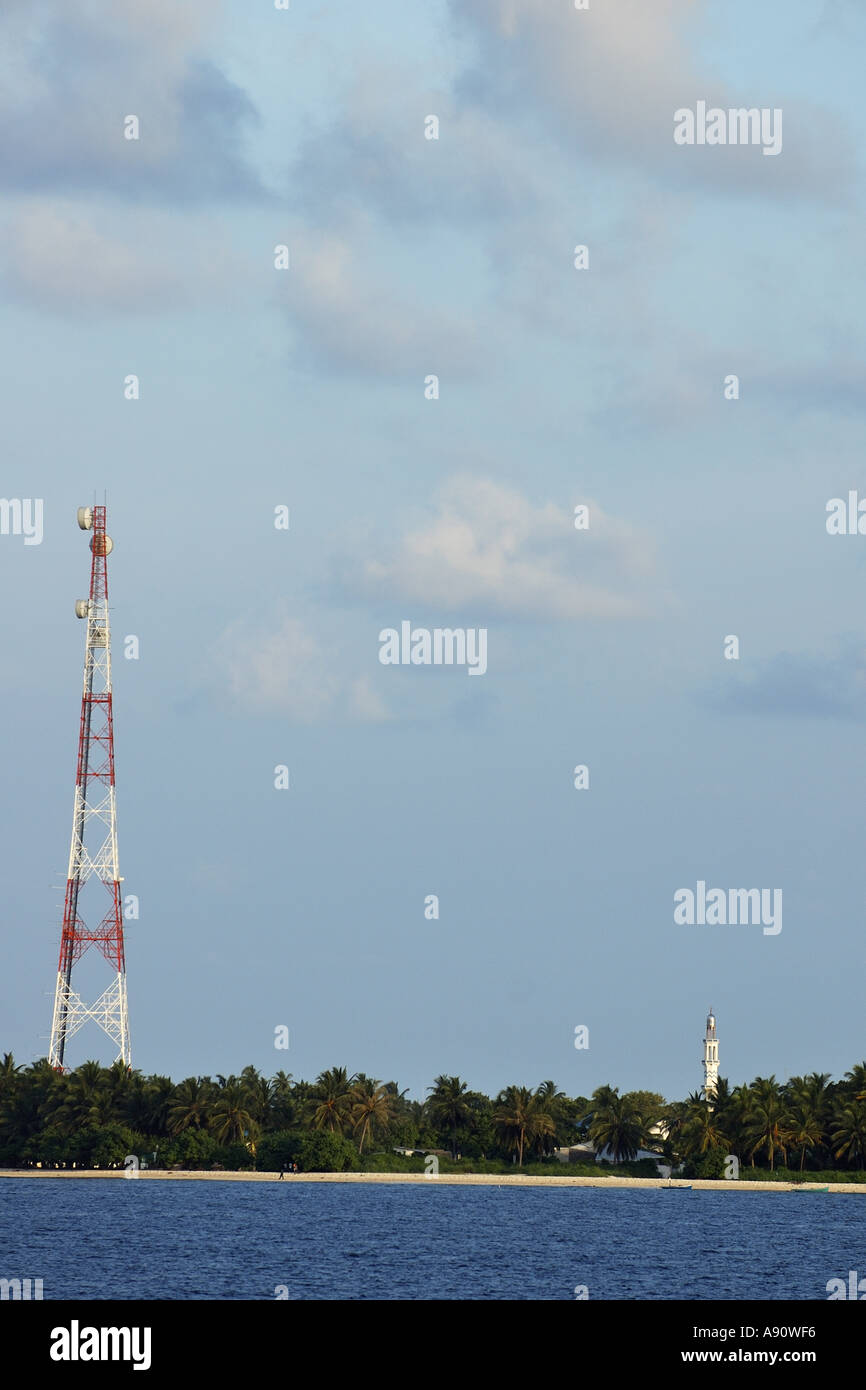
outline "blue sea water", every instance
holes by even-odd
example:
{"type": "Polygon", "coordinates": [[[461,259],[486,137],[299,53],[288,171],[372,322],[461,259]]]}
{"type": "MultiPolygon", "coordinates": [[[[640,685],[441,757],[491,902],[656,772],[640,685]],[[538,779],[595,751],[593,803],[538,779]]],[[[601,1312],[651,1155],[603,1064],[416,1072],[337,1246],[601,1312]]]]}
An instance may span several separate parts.
{"type": "Polygon", "coordinates": [[[866,1276],[866,1197],[854,1195],[562,1188],[462,1187],[436,1183],[363,1185],[291,1182],[138,1181],[0,1179],[0,1278],[43,1278],[45,1299],[274,1299],[281,1285],[293,1300],[572,1300],[582,1284],[592,1300],[827,1299],[826,1283],[855,1269],[866,1276]]]}

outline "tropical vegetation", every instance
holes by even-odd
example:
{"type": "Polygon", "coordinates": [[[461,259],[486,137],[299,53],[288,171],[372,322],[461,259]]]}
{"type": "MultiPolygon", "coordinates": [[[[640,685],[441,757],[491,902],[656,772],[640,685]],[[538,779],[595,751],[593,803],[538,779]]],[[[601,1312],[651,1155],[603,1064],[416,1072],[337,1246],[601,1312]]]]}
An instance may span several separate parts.
{"type": "Polygon", "coordinates": [[[625,1165],[627,1171],[653,1175],[657,1160],[696,1178],[729,1175],[731,1156],[737,1159],[741,1179],[809,1175],[866,1181],[866,1061],[856,1065],[836,1083],[824,1072],[779,1081],[772,1075],[733,1087],[721,1078],[713,1095],[697,1092],[671,1103],[658,1093],[601,1086],[589,1097],[570,1097],[547,1079],[534,1088],[510,1084],[493,1097],[472,1090],[460,1076],[437,1075],[423,1100],[412,1099],[396,1084],[334,1066],[307,1083],[281,1070],[269,1078],[250,1065],[236,1075],[196,1076],[180,1080],[87,1061],[67,1073],[54,1070],[45,1059],[23,1067],[8,1052],[0,1061],[0,1168],[119,1168],[129,1164],[166,1169],[277,1169],[296,1164],[300,1170],[424,1171],[426,1157],[434,1153],[442,1171],[548,1171],[564,1156],[579,1161],[573,1172],[598,1172],[600,1165],[625,1165]]]}

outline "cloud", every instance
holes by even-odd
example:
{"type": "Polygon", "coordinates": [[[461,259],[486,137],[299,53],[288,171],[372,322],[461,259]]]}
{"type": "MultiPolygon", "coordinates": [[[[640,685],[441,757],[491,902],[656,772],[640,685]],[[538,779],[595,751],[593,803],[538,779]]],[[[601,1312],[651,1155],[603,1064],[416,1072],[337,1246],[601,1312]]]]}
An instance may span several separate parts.
{"type": "MultiPolygon", "coordinates": [[[[411,670],[384,668],[379,662],[379,630],[387,625],[381,611],[383,601],[413,603],[417,608],[444,614],[469,607],[483,619],[488,612],[515,619],[570,620],[582,618],[618,619],[648,616],[647,588],[656,571],[653,544],[643,531],[608,515],[590,500],[590,529],[575,531],[573,512],[552,503],[534,505],[517,491],[485,479],[458,476],[445,485],[431,517],[416,529],[407,531],[389,557],[345,556],[334,559],[336,586],[341,600],[375,606],[375,614],[360,627],[356,618],[337,620],[323,609],[298,616],[277,605],[269,616],[246,616],[229,623],[216,642],[211,655],[212,683],[234,704],[257,715],[279,715],[301,724],[436,719],[448,711],[453,689],[446,694],[440,682],[426,682],[422,697],[411,670]]],[[[451,711],[461,723],[488,717],[489,707],[480,712],[475,691],[461,696],[466,707],[451,711]]]]}
{"type": "Polygon", "coordinates": [[[756,396],[761,392],[771,400],[782,403],[787,410],[798,414],[822,410],[835,415],[860,415],[866,410],[866,362],[852,358],[770,372],[758,369],[750,381],[750,393],[756,396]]]}
{"type": "Polygon", "coordinates": [[[5,225],[1,255],[4,288],[14,299],[57,311],[77,314],[83,310],[160,309],[183,302],[187,287],[180,273],[158,258],[141,258],[134,247],[108,237],[74,211],[43,205],[29,206],[13,215],[5,225]]]}
{"type": "Polygon", "coordinates": [[[550,4],[548,0],[450,0],[455,23],[469,29],[479,45],[479,62],[460,79],[458,95],[492,111],[532,105],[576,157],[607,165],[626,164],[677,188],[685,185],[772,196],[846,195],[852,178],[853,146],[833,116],[800,99],[787,101],[775,90],[737,92],[694,60],[685,35],[696,14],[692,0],[609,0],[580,13],[568,4],[550,4]],[[758,148],[674,146],[673,115],[678,108],[693,107],[698,98],[719,107],[782,107],[785,113],[783,154],[766,159],[758,148]]]}
{"type": "Polygon", "coordinates": [[[343,101],[343,109],[327,127],[311,133],[302,145],[289,175],[297,207],[315,223],[337,223],[372,208],[393,224],[461,222],[475,218],[488,223],[522,214],[529,204],[539,208],[547,203],[551,192],[532,142],[518,137],[507,117],[456,102],[450,93],[427,89],[404,68],[392,69],[373,62],[357,74],[343,101]],[[425,139],[425,119],[432,114],[439,119],[439,139],[425,139]]]}
{"type": "Polygon", "coordinates": [[[257,715],[279,715],[295,723],[307,725],[331,721],[372,723],[385,722],[392,717],[366,675],[351,677],[341,670],[343,646],[336,640],[328,647],[304,620],[281,615],[265,626],[243,618],[229,625],[219,637],[212,656],[217,681],[234,704],[257,715]]]}
{"type": "Polygon", "coordinates": [[[358,242],[347,235],[313,233],[300,228],[292,243],[292,271],[283,278],[284,296],[280,302],[290,322],[298,331],[298,350],[327,365],[371,375],[416,376],[420,395],[424,376],[430,373],[464,374],[473,369],[477,354],[475,326],[469,318],[422,306],[411,294],[398,291],[366,262],[358,242]]]}
{"type": "Polygon", "coordinates": [[[536,506],[514,490],[487,479],[459,477],[444,486],[433,518],[405,535],[389,558],[357,558],[344,562],[337,573],[343,593],[368,599],[422,603],[427,609],[456,610],[472,606],[513,617],[564,620],[583,618],[628,618],[648,615],[646,584],[655,569],[653,546],[645,533],[606,514],[597,504],[581,498],[590,508],[590,529],[576,531],[573,514],[552,503],[536,506]]]}
{"type": "Polygon", "coordinates": [[[208,0],[141,0],[119,7],[114,0],[80,0],[72,7],[63,0],[45,0],[37,7],[6,2],[0,18],[0,121],[4,134],[0,155],[0,187],[14,191],[104,192],[120,199],[154,197],[180,203],[231,196],[263,197],[265,192],[244,151],[244,135],[257,116],[248,96],[207,59],[206,47],[220,9],[208,0]],[[138,141],[124,139],[123,121],[130,113],[138,116],[142,130],[138,141]]]}
{"type": "MultiPolygon", "coordinates": [[[[708,344],[706,332],[690,323],[681,326],[676,336],[659,337],[640,372],[626,378],[616,376],[615,365],[594,380],[594,404],[587,409],[587,417],[611,439],[632,435],[639,431],[667,432],[706,420],[707,409],[717,410],[723,399],[724,382],[732,370],[739,376],[742,407],[767,412],[768,418],[784,419],[824,413],[839,421],[866,413],[866,362],[853,344],[846,354],[837,344],[850,335],[838,320],[832,325],[837,342],[828,359],[821,356],[820,334],[824,324],[814,325],[804,350],[813,360],[802,361],[804,342],[792,331],[786,338],[780,333],[773,366],[766,365],[773,348],[754,342],[721,347],[722,335],[708,344]],[[782,362],[781,358],[797,352],[799,359],[782,362]]],[[[647,342],[654,326],[642,324],[641,341],[647,342]]],[[[603,368],[609,369],[610,357],[602,358],[603,368]]]]}
{"type": "Polygon", "coordinates": [[[280,712],[301,723],[317,722],[333,708],[340,688],[317,638],[298,620],[285,617],[278,626],[266,631],[252,629],[245,619],[228,626],[218,642],[218,651],[228,683],[229,694],[233,700],[260,713],[280,712]]]}
{"type": "Polygon", "coordinates": [[[385,722],[391,718],[389,711],[379,696],[374,690],[368,677],[362,676],[352,682],[349,689],[349,709],[361,722],[385,722]]]}
{"type": "Polygon", "coordinates": [[[862,721],[866,715],[866,652],[862,645],[851,645],[835,655],[825,656],[783,652],[763,664],[754,675],[743,674],[735,683],[720,691],[718,687],[702,692],[700,701],[725,714],[746,714],[774,717],[805,717],[851,721],[862,721]]]}
{"type": "MultiPolygon", "coordinates": [[[[609,416],[619,430],[626,415],[667,425],[673,417],[653,395],[653,382],[623,412],[620,362],[638,334],[645,338],[651,358],[666,353],[664,382],[683,373],[683,360],[658,326],[657,285],[675,250],[677,236],[707,193],[844,197],[852,179],[845,134],[831,117],[798,99],[786,103],[777,92],[735,92],[701,61],[694,40],[695,5],[688,0],[608,0],[586,12],[548,0],[460,0],[451,6],[454,25],[472,38],[475,54],[437,90],[427,85],[425,72],[362,60],[333,120],[302,142],[290,176],[293,204],[309,225],[327,228],[319,256],[334,277],[326,292],[315,276],[294,301],[298,327],[329,364],[386,373],[406,358],[415,370],[429,370],[430,357],[455,343],[474,364],[483,360],[476,344],[485,338],[493,351],[508,349],[502,321],[509,316],[530,329],[586,340],[597,377],[593,399],[604,402],[609,377],[617,394],[609,416]],[[407,237],[431,268],[446,258],[472,283],[472,340],[466,342],[464,325],[422,317],[410,299],[395,293],[390,267],[385,283],[366,286],[372,267],[353,230],[363,226],[368,247],[381,243],[383,225],[407,237]],[[700,98],[723,105],[784,105],[783,154],[767,160],[758,148],[674,146],[673,113],[700,98]],[[592,273],[576,273],[570,258],[578,241],[591,245],[592,273]],[[443,240],[453,228],[463,254],[473,231],[475,264],[460,267],[460,252],[443,240]],[[431,113],[440,118],[439,140],[424,139],[424,119],[431,113]]],[[[684,405],[700,411],[705,403],[698,389],[684,405]]]]}
{"type": "Polygon", "coordinates": [[[204,300],[211,302],[241,296],[248,276],[239,260],[214,235],[209,219],[187,213],[179,224],[175,213],[111,208],[85,212],[78,202],[40,198],[30,199],[7,215],[0,231],[0,281],[8,299],[78,319],[83,316],[110,313],[150,313],[177,309],[204,300]],[[200,253],[206,239],[207,257],[200,253]]]}

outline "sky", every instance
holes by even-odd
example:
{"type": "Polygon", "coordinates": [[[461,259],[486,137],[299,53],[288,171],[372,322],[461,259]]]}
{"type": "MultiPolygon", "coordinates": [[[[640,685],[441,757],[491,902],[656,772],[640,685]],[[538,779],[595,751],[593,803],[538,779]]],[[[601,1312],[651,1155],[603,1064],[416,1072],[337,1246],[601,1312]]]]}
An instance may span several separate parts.
{"type": "MultiPolygon", "coordinates": [[[[47,1054],[71,822],[84,638],[72,605],[87,592],[89,553],[75,510],[107,496],[120,867],[140,915],[125,924],[133,1066],[175,1077],[258,1069],[309,1079],[331,1065],[394,1081],[418,1099],[443,1071],[487,1092],[552,1079],[571,1096],[608,1084],[680,1098],[699,1087],[706,1011],[716,1011],[722,1074],[733,1082],[819,1070],[838,1077],[864,1056],[863,772],[866,696],[862,587],[866,536],[827,533],[828,502],[865,488],[862,240],[865,12],[857,1],[654,0],[429,0],[426,4],[248,0],[6,2],[0,15],[0,292],[2,307],[3,498],[43,502],[42,541],[0,533],[4,908],[0,933],[0,1048],[26,1063],[47,1054]],[[782,111],[783,146],[675,144],[675,111],[706,106],[782,111]],[[487,668],[380,662],[380,633],[402,626],[487,631],[487,668]],[[783,928],[675,921],[674,894],[711,888],[781,890],[783,928]]],[[[91,1025],[71,1042],[66,1061],[113,1060],[111,1044],[91,1025]]],[[[103,961],[86,957],[72,983],[96,995],[111,980],[103,961]]]]}

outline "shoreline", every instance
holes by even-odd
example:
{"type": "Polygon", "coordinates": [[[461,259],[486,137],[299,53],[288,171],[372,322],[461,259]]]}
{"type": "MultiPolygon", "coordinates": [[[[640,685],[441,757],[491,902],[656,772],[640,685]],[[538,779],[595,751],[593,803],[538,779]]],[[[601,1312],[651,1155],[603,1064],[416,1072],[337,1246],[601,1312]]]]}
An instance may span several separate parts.
{"type": "MultiPolygon", "coordinates": [[[[619,1177],[537,1176],[518,1174],[441,1174],[434,1177],[423,1174],[346,1172],[342,1173],[312,1173],[285,1174],[284,1183],[335,1182],[339,1183],[448,1185],[505,1187],[590,1187],[646,1190],[676,1188],[684,1190],[786,1192],[806,1191],[836,1193],[847,1195],[866,1195],[866,1183],[804,1183],[737,1180],[675,1179],[619,1177]]],[[[278,1172],[195,1171],[145,1170],[138,1171],[135,1180],[269,1182],[280,1181],[278,1172]]],[[[129,1180],[125,1169],[97,1170],[0,1169],[0,1179],[112,1179],[129,1180]]]]}

